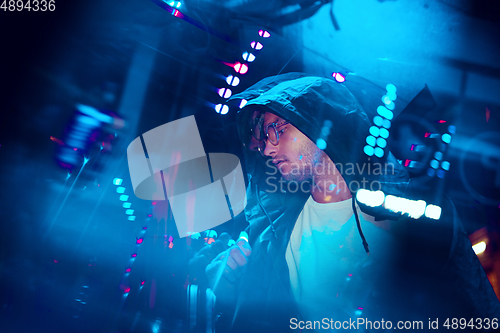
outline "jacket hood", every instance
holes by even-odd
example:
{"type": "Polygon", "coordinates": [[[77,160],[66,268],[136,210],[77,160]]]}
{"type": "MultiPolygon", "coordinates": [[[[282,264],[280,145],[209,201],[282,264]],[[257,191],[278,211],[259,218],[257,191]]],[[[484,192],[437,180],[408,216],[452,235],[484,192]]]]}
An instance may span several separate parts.
{"type": "MultiPolygon", "coordinates": [[[[405,169],[399,164],[391,153],[386,151],[382,158],[367,156],[364,152],[371,122],[355,96],[342,84],[327,78],[312,76],[302,73],[289,73],[266,78],[241,93],[233,96],[230,100],[241,99],[247,100],[246,106],[240,110],[238,120],[238,129],[240,138],[244,138],[253,111],[258,110],[265,112],[271,112],[288,121],[315,143],[330,157],[348,185],[353,194],[360,188],[375,190],[382,190],[385,194],[403,195],[407,187],[409,178],[405,169]]],[[[256,153],[245,151],[245,159],[249,182],[253,179],[258,181],[263,172],[270,174],[256,153]]]]}

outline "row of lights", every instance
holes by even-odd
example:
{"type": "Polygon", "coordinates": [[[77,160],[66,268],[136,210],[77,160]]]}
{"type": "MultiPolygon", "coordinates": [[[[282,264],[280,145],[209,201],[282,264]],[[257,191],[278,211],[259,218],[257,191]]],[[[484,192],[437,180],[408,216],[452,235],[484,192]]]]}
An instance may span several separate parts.
{"type": "MultiPolygon", "coordinates": [[[[137,257],[138,247],[142,244],[144,239],[144,235],[147,229],[147,226],[144,226],[141,230],[138,237],[136,237],[135,244],[135,248],[133,252],[130,257],[128,264],[125,270],[123,278],[122,287],[124,293],[124,297],[126,297],[129,293],[131,288],[129,286],[128,282],[125,281],[128,277],[131,271],[131,268],[133,263],[137,257]]],[[[145,284],[145,280],[141,280],[139,290],[141,290],[145,284]]]]}
{"type": "MultiPolygon", "coordinates": [[[[444,178],[445,172],[449,170],[450,166],[450,162],[443,160],[444,153],[447,149],[447,145],[451,142],[451,135],[456,133],[456,128],[453,124],[448,127],[448,133],[445,133],[440,136],[442,141],[444,145],[443,152],[439,151],[435,151],[434,158],[430,162],[430,167],[427,171],[428,176],[433,177],[437,175],[438,178],[444,178]]],[[[432,138],[432,134],[429,136],[432,138]]]]}
{"type": "MultiPolygon", "coordinates": [[[[264,46],[261,42],[257,41],[252,41],[249,46],[255,51],[247,52],[243,52],[242,57],[243,61],[227,65],[232,66],[236,74],[245,75],[248,71],[248,63],[252,62],[256,59],[256,55],[251,52],[260,51],[264,46]]],[[[235,75],[230,75],[226,77],[226,82],[229,87],[223,87],[217,90],[218,95],[222,98],[227,99],[232,96],[232,91],[230,87],[236,87],[240,82],[240,78],[235,75]]],[[[229,112],[229,107],[225,104],[220,103],[215,105],[214,108],[217,113],[224,115],[229,112]]],[[[258,35],[263,38],[268,38],[271,36],[269,32],[265,30],[259,30],[258,35]]],[[[247,101],[242,100],[240,104],[240,108],[244,107],[247,101]]]]}
{"type": "Polygon", "coordinates": [[[375,155],[377,157],[382,158],[384,155],[384,150],[387,145],[387,140],[389,136],[389,129],[391,126],[391,121],[394,116],[393,111],[395,107],[394,101],[397,99],[396,88],[393,84],[387,84],[386,89],[386,94],[382,97],[383,107],[382,105],[377,108],[377,114],[373,119],[374,126],[369,127],[369,134],[366,138],[367,145],[363,148],[366,155],[371,156],[375,155]]]}
{"type": "Polygon", "coordinates": [[[128,202],[129,196],[125,194],[125,189],[126,188],[121,186],[123,181],[121,178],[116,178],[113,180],[113,184],[117,186],[116,191],[120,195],[119,199],[123,202],[123,208],[125,208],[125,214],[128,215],[128,220],[131,221],[135,221],[136,217],[136,216],[133,215],[135,210],[131,209],[131,204],[132,203],[128,202]]]}
{"type": "Polygon", "coordinates": [[[402,215],[408,214],[410,218],[418,219],[423,216],[435,220],[439,220],[441,213],[441,207],[436,205],[428,204],[423,200],[412,200],[391,195],[386,195],[381,191],[372,191],[364,189],[357,190],[356,198],[359,202],[367,206],[372,207],[381,206],[395,213],[399,213],[402,215]]]}

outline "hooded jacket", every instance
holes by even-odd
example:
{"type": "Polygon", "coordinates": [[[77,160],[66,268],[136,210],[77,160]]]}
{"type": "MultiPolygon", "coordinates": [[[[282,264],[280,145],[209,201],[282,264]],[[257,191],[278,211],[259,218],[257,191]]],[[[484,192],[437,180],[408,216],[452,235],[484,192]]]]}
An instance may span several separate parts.
{"type": "MultiPolygon", "coordinates": [[[[396,225],[382,259],[375,263],[379,267],[376,277],[369,270],[351,279],[341,296],[365,303],[364,309],[352,313],[352,320],[361,317],[376,320],[392,318],[402,320],[423,319],[426,326],[429,317],[456,317],[477,316],[488,317],[500,314],[498,302],[450,202],[443,205],[443,213],[439,225],[395,215],[382,210],[376,211],[359,204],[362,210],[380,220],[390,217],[396,225]]],[[[329,79],[311,76],[301,73],[289,73],[264,79],[231,99],[244,99],[248,102],[239,114],[239,132],[241,139],[247,135],[249,118],[254,111],[271,112],[288,121],[314,142],[324,139],[324,151],[336,165],[355,197],[355,192],[361,187],[367,188],[376,183],[384,193],[403,197],[409,193],[409,175],[390,152],[385,152],[383,158],[368,157],[363,151],[370,126],[370,119],[352,93],[343,85],[329,79]],[[376,163],[393,167],[375,173],[376,163]]],[[[291,318],[301,319],[298,307],[291,293],[289,272],[285,258],[285,251],[296,221],[311,193],[278,191],[269,181],[269,176],[280,177],[257,153],[246,151],[244,156],[248,180],[246,218],[249,223],[247,230],[252,253],[246,272],[237,284],[237,301],[231,314],[225,314],[228,327],[235,332],[278,332],[291,330],[291,318]]],[[[353,241],[363,242],[363,225],[359,225],[359,233],[353,241]]],[[[332,310],[331,319],[336,319],[336,313],[332,310]]],[[[377,239],[366,239],[369,244],[377,239]]]]}

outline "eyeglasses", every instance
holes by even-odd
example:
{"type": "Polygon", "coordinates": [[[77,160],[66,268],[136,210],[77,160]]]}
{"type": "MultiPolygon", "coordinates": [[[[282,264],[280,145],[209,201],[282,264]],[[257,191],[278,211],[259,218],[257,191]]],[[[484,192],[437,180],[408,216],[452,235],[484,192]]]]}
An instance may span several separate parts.
{"type": "Polygon", "coordinates": [[[285,122],[278,124],[278,122],[271,123],[266,126],[265,129],[261,127],[257,129],[253,132],[256,132],[257,136],[254,136],[258,142],[257,150],[259,151],[261,155],[266,157],[264,152],[266,145],[266,141],[269,141],[273,146],[277,146],[279,142],[280,133],[281,135],[286,129],[278,130],[278,129],[290,123],[286,120],[285,122]]]}

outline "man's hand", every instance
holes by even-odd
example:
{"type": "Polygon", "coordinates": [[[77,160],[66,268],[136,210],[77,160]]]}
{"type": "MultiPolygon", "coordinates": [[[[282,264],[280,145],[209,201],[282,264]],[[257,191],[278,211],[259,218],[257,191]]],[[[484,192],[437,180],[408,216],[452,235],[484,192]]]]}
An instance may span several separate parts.
{"type": "Polygon", "coordinates": [[[252,250],[248,242],[245,239],[241,238],[233,246],[218,255],[206,268],[206,274],[211,288],[218,298],[222,298],[228,300],[233,298],[233,284],[241,277],[242,273],[246,270],[252,250]]]}

